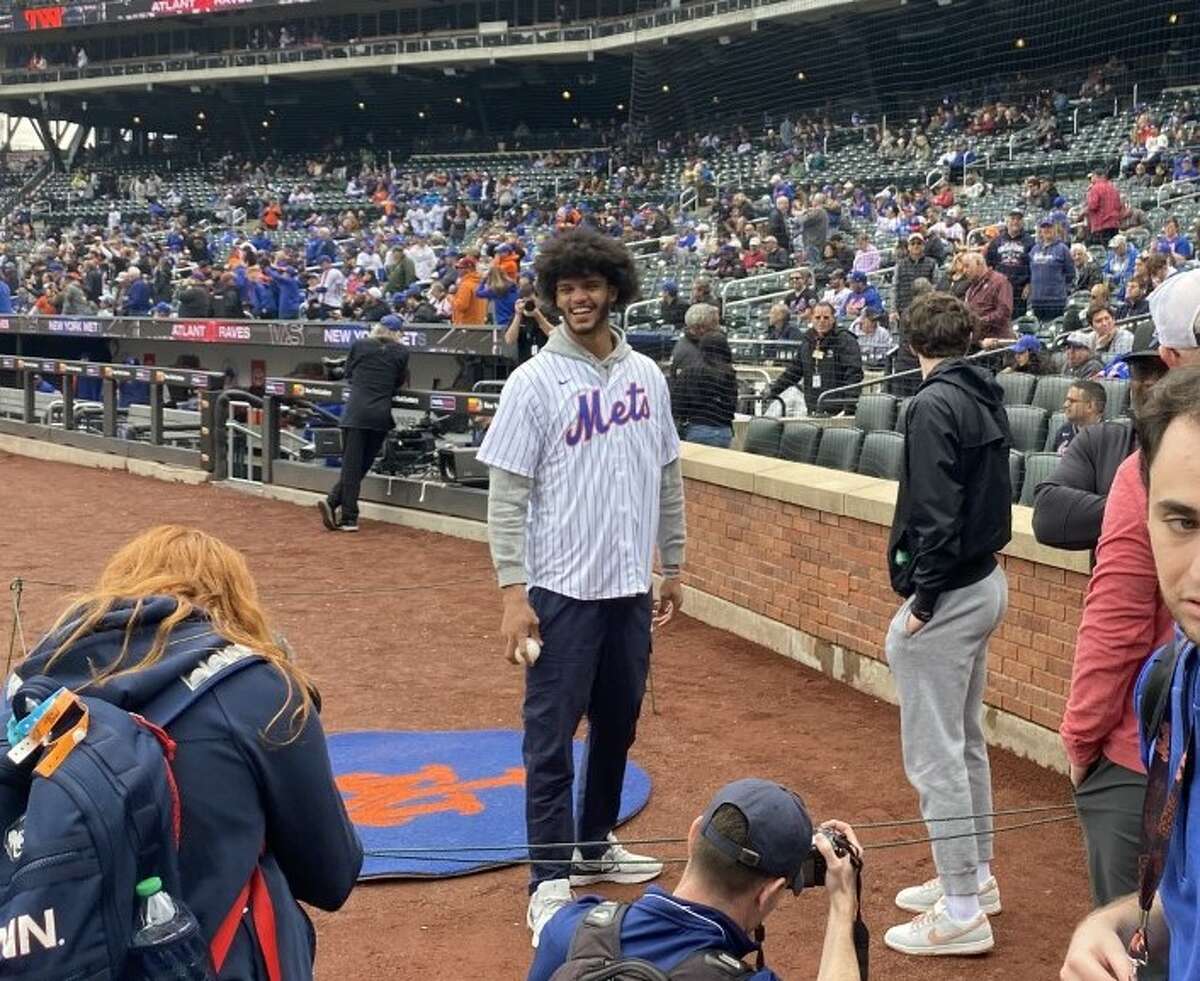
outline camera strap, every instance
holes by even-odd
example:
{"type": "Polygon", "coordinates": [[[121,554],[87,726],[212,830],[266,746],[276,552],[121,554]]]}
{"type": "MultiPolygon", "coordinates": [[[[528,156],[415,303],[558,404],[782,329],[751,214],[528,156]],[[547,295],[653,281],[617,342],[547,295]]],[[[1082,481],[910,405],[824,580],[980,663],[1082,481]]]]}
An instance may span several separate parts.
{"type": "MultiPolygon", "coordinates": [[[[862,915],[862,879],[863,861],[860,853],[851,850],[850,859],[855,870],[856,882],[856,906],[855,921],[852,928],[852,937],[861,981],[868,981],[869,971],[869,953],[870,933],[862,915]]],[[[765,968],[763,949],[766,933],[764,925],[760,924],[755,930],[754,938],[758,946],[756,961],[756,969],[760,971],[765,968]]]]}

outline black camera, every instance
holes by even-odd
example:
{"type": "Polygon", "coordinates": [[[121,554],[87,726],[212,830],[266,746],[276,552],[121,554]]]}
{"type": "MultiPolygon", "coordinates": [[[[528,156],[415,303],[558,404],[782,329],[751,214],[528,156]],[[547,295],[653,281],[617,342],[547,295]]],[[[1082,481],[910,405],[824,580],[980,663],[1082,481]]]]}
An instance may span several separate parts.
{"type": "Polygon", "coordinates": [[[522,308],[525,313],[531,315],[536,311],[536,300],[529,298],[523,302],[522,308]]]}
{"type": "MultiPolygon", "coordinates": [[[[827,865],[824,857],[814,845],[810,854],[801,867],[798,878],[802,888],[824,887],[826,883],[827,865]]],[[[840,858],[856,854],[854,847],[845,835],[832,829],[826,829],[815,832],[827,838],[833,847],[835,855],[840,858]]]]}

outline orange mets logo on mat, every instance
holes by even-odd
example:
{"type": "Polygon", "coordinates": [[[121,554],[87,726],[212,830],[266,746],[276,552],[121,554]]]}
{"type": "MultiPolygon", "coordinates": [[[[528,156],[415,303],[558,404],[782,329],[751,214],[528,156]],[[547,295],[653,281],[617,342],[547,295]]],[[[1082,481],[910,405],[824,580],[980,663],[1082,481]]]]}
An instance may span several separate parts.
{"type": "Polygon", "coordinates": [[[462,781],[452,766],[441,764],[428,764],[415,772],[406,774],[350,773],[337,777],[336,783],[344,798],[349,816],[356,825],[371,827],[399,827],[418,817],[441,813],[455,813],[462,816],[478,815],[487,809],[478,792],[504,787],[523,787],[525,774],[524,767],[512,767],[495,776],[462,781]]]}

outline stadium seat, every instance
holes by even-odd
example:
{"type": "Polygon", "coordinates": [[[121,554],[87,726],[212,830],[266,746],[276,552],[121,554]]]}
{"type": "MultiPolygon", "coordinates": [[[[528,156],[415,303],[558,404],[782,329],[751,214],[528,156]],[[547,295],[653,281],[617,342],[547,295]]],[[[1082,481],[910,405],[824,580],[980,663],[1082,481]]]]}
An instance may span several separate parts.
{"type": "Polygon", "coordinates": [[[1045,441],[1042,449],[1047,452],[1054,452],[1054,443],[1058,432],[1066,423],[1066,417],[1064,412],[1059,411],[1052,414],[1050,418],[1045,441]]]}
{"type": "Polygon", "coordinates": [[[1126,415],[1129,407],[1129,398],[1128,381],[1124,379],[1097,379],[1098,383],[1105,387],[1107,399],[1104,416],[1105,420],[1116,420],[1126,415]]]}
{"type": "Polygon", "coordinates": [[[779,456],[785,460],[808,464],[813,464],[824,428],[811,423],[801,422],[788,424],[784,428],[779,449],[779,456]]]}
{"type": "Polygon", "coordinates": [[[1035,406],[1019,405],[1005,407],[1012,433],[1013,447],[1022,452],[1040,451],[1045,444],[1048,414],[1046,410],[1035,406]]]}
{"type": "Polygon", "coordinates": [[[783,423],[781,419],[762,417],[756,417],[750,421],[746,436],[744,449],[748,453],[775,457],[779,456],[781,439],[783,431],[783,423]]]}
{"type": "Polygon", "coordinates": [[[886,431],[892,430],[895,424],[899,399],[893,395],[872,393],[860,395],[854,416],[854,422],[856,427],[868,433],[881,430],[886,431]]]}
{"type": "Polygon", "coordinates": [[[1010,450],[1009,461],[1009,471],[1013,502],[1015,503],[1019,500],[1022,490],[1022,480],[1025,463],[1025,455],[1017,450],[1010,450]]]}
{"type": "Polygon", "coordinates": [[[1057,453],[1037,452],[1025,453],[1025,467],[1019,500],[1020,505],[1032,506],[1034,502],[1034,496],[1037,484],[1049,477],[1056,467],[1060,459],[1057,453]]]}
{"type": "Polygon", "coordinates": [[[1067,376],[1047,375],[1039,378],[1033,397],[1029,404],[1043,409],[1048,413],[1052,413],[1061,409],[1068,389],[1076,379],[1067,376]]]}
{"type": "Polygon", "coordinates": [[[1009,405],[1029,405],[1037,382],[1036,376],[1017,372],[1003,372],[997,374],[995,379],[1004,392],[1004,404],[1009,405]]]}
{"type": "Polygon", "coordinates": [[[903,435],[906,431],[906,414],[909,406],[910,398],[900,398],[898,402],[896,416],[894,424],[895,431],[903,435]]]}
{"type": "Polygon", "coordinates": [[[846,471],[854,471],[864,436],[863,431],[855,427],[843,428],[828,427],[824,432],[821,438],[815,462],[819,466],[846,471]]]}
{"type": "Polygon", "coordinates": [[[905,437],[895,432],[879,430],[867,432],[863,440],[860,457],[857,469],[860,474],[892,480],[899,480],[903,466],[905,437]]]}

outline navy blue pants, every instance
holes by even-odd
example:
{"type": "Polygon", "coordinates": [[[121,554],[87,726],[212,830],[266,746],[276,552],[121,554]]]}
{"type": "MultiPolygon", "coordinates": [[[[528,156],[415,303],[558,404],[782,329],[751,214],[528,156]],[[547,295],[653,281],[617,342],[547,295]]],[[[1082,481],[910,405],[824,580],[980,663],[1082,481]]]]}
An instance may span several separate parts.
{"type": "MultiPolygon", "coordinates": [[[[579,601],[536,587],[529,591],[529,600],[539,619],[542,646],[540,658],[526,673],[523,754],[526,771],[526,813],[528,841],[532,844],[579,841],[603,841],[617,823],[628,752],[634,741],[649,666],[652,601],[650,593],[607,600],[579,601]],[[574,778],[573,739],[580,721],[586,714],[589,731],[577,801],[573,808],[571,795],[574,778]]],[[[541,881],[567,877],[573,848],[532,849],[531,893],[541,881]]],[[[605,850],[603,845],[582,850],[584,858],[595,858],[605,850]]]]}

